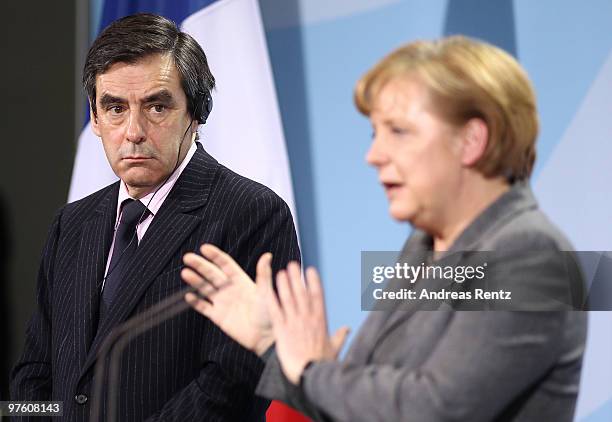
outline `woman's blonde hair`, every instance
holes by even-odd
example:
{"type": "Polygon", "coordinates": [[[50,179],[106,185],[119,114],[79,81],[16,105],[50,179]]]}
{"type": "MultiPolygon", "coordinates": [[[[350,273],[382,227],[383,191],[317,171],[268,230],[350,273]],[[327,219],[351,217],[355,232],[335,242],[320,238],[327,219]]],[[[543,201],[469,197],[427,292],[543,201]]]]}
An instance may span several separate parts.
{"type": "Polygon", "coordinates": [[[431,96],[432,111],[450,123],[459,126],[474,118],[481,118],[487,125],[489,132],[488,144],[482,157],[474,167],[487,177],[503,176],[513,180],[529,179],[536,158],[535,143],[538,131],[538,121],[534,91],[525,71],[511,55],[492,45],[462,36],[453,36],[434,41],[418,41],[410,43],[392,52],[365,74],[357,83],[354,95],[355,104],[361,113],[368,116],[372,110],[373,103],[383,86],[392,79],[411,77],[426,85],[431,96]]]}

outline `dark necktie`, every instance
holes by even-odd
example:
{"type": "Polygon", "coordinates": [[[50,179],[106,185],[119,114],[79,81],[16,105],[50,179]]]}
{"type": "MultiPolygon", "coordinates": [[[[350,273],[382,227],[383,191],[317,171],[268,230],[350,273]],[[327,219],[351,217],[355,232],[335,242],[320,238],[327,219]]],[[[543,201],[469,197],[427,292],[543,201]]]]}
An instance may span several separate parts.
{"type": "Polygon", "coordinates": [[[122,204],[121,209],[122,209],[120,222],[116,234],[112,255],[104,285],[100,305],[100,321],[102,320],[105,312],[113,302],[121,284],[124,280],[124,277],[128,270],[137,249],[138,243],[138,238],[136,232],[136,227],[139,221],[145,220],[150,212],[139,200],[127,199],[122,204]]]}

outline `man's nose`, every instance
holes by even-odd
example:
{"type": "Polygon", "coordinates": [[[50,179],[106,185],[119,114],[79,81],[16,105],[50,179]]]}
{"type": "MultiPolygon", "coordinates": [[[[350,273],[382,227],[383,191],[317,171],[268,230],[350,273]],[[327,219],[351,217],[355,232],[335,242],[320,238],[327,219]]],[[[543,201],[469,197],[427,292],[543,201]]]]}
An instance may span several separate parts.
{"type": "Polygon", "coordinates": [[[141,113],[138,111],[131,111],[129,115],[127,124],[126,133],[126,138],[129,142],[136,143],[140,143],[144,141],[146,137],[144,126],[142,119],[141,113]]]}

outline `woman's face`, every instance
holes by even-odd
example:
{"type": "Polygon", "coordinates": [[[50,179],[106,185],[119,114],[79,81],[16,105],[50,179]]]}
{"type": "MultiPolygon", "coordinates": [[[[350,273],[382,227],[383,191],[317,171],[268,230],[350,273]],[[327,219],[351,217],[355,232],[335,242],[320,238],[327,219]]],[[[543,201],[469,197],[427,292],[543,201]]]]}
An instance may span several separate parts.
{"type": "Polygon", "coordinates": [[[374,131],[372,144],[366,156],[367,162],[377,168],[380,181],[383,185],[389,201],[389,211],[393,218],[411,223],[415,226],[430,232],[439,229],[445,222],[445,215],[452,211],[453,198],[460,186],[462,168],[460,154],[459,130],[443,120],[432,112],[427,88],[416,79],[400,78],[391,80],[383,86],[374,102],[370,118],[374,131]]]}

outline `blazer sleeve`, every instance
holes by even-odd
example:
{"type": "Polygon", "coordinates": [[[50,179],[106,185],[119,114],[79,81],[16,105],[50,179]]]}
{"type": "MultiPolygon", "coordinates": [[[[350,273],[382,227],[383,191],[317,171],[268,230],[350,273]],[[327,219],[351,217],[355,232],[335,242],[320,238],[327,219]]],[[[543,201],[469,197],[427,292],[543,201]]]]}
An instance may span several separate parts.
{"type": "Polygon", "coordinates": [[[24,350],[22,355],[12,370],[10,383],[11,399],[22,401],[42,401],[51,400],[52,380],[51,361],[52,357],[50,300],[53,282],[53,270],[60,230],[61,209],[56,215],[50,228],[47,240],[43,250],[41,262],[39,269],[37,283],[37,299],[36,308],[26,330],[24,350]]]}
{"type": "Polygon", "coordinates": [[[313,422],[323,422],[332,421],[306,396],[302,385],[297,386],[292,384],[286,377],[282,371],[281,365],[273,345],[262,357],[266,363],[263,374],[257,387],[256,393],[261,396],[281,401],[310,418],[313,422]]]}
{"type": "MultiPolygon", "coordinates": [[[[208,361],[201,370],[197,378],[165,404],[161,411],[148,420],[156,420],[197,420],[216,421],[239,420],[250,421],[264,419],[268,401],[255,395],[255,388],[263,370],[264,364],[256,355],[242,347],[223,333],[211,323],[211,341],[205,342],[214,345],[207,350],[208,361]]],[[[292,261],[300,261],[300,253],[292,217],[288,207],[283,200],[266,187],[257,195],[237,214],[227,238],[227,245],[221,245],[240,265],[254,279],[257,260],[264,252],[273,252],[273,270],[277,271],[292,261]]]]}
{"type": "MultiPolygon", "coordinates": [[[[585,319],[581,312],[541,311],[528,312],[496,311],[459,311],[454,313],[444,334],[427,359],[418,367],[403,367],[397,364],[373,363],[364,365],[336,362],[319,362],[312,365],[303,373],[302,392],[292,391],[282,380],[283,376],[274,360],[268,361],[257,390],[259,394],[271,399],[280,399],[302,410],[308,410],[308,406],[314,406],[318,414],[335,421],[374,421],[397,420],[426,421],[487,421],[493,419],[516,398],[537,384],[538,380],[559,360],[566,336],[584,336],[585,319]]],[[[557,267],[542,271],[542,265],[534,262],[532,267],[523,265],[521,273],[533,283],[552,283],[550,277],[559,272],[557,267]]],[[[570,353],[580,357],[584,346],[583,342],[570,353]]],[[[509,268],[519,263],[506,262],[509,268]]],[[[420,340],[405,338],[406,342],[420,340]]],[[[378,344],[370,346],[376,350],[378,344]]]]}

